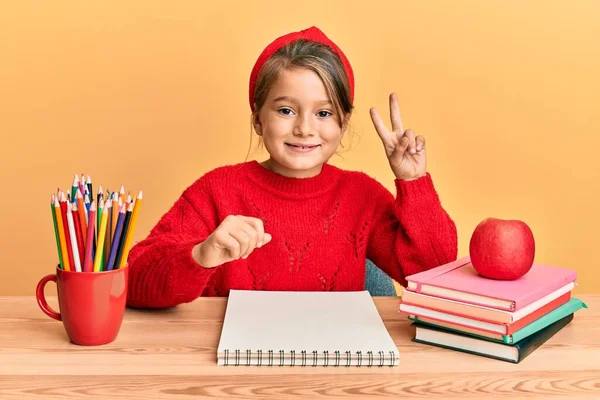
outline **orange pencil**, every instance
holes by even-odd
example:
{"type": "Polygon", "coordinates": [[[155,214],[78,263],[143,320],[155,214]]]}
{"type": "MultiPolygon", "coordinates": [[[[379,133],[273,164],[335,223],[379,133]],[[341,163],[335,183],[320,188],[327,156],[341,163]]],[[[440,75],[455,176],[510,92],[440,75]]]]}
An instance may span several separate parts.
{"type": "Polygon", "coordinates": [[[77,208],[80,226],[83,234],[83,245],[86,246],[87,244],[87,239],[86,235],[87,231],[86,210],[83,199],[83,196],[80,190],[78,190],[76,195],[77,203],[77,208]]]}
{"type": "Polygon", "coordinates": [[[67,247],[66,245],[65,232],[63,224],[63,221],[61,207],[59,202],[58,197],[55,198],[54,207],[56,216],[57,228],[59,238],[60,242],[61,252],[63,256],[63,267],[65,271],[71,271],[70,266],[67,247]]]}

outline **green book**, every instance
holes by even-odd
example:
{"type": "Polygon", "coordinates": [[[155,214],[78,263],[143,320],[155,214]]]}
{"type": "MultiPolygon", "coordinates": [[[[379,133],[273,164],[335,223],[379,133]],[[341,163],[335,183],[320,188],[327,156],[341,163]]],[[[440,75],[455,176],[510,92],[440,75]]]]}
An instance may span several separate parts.
{"type": "Polygon", "coordinates": [[[414,342],[426,344],[471,354],[517,363],[521,361],[545,343],[564,327],[570,323],[573,318],[574,314],[572,313],[514,344],[510,344],[499,343],[462,334],[458,332],[453,332],[437,327],[420,325],[416,326],[416,334],[413,340],[414,342]]]}
{"type": "Polygon", "coordinates": [[[415,326],[433,326],[445,330],[458,333],[465,335],[499,343],[511,344],[515,344],[561,319],[577,311],[582,308],[588,308],[580,299],[575,298],[571,298],[568,302],[560,306],[524,327],[511,335],[501,335],[502,339],[498,339],[461,330],[459,326],[452,328],[435,324],[436,323],[422,321],[418,316],[408,318],[415,322],[415,326]]]}

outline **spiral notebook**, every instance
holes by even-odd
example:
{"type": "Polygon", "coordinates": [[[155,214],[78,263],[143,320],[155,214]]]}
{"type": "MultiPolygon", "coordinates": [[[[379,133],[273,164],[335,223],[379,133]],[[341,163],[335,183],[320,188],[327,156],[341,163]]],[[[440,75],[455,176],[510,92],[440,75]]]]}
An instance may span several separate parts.
{"type": "Polygon", "coordinates": [[[235,366],[397,366],[399,362],[399,353],[380,316],[368,291],[348,292],[288,292],[231,290],[228,301],[217,352],[218,365],[235,366]]]}

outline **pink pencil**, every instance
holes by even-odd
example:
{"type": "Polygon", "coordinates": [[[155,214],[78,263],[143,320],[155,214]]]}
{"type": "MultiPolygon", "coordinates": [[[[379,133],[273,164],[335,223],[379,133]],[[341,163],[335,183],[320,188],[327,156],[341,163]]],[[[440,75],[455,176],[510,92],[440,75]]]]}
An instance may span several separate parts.
{"type": "Polygon", "coordinates": [[[87,228],[87,244],[85,254],[85,259],[83,268],[83,272],[93,272],[92,269],[93,260],[92,259],[92,252],[93,248],[95,231],[96,219],[96,205],[95,201],[92,201],[89,212],[89,216],[88,218],[89,222],[87,228]]]}

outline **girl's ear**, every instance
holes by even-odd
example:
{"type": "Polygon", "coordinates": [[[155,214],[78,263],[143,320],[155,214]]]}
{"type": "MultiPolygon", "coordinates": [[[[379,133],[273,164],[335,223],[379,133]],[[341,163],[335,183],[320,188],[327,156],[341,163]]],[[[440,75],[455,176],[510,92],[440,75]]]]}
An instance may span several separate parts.
{"type": "Polygon", "coordinates": [[[262,136],[263,135],[262,130],[262,126],[260,121],[259,118],[258,112],[256,112],[252,114],[252,122],[254,129],[258,136],[262,136]]]}
{"type": "Polygon", "coordinates": [[[343,118],[341,132],[342,136],[344,135],[348,127],[351,114],[352,113],[346,113],[343,118]]]}

